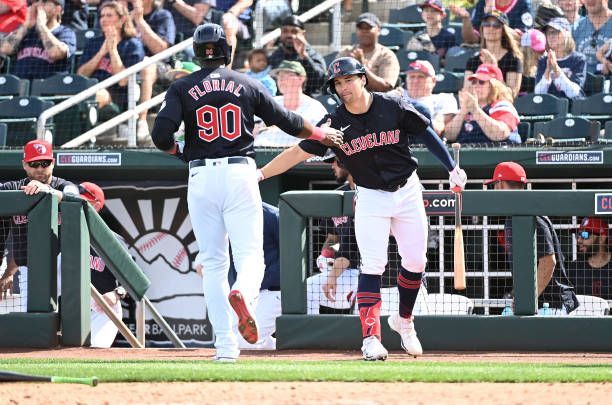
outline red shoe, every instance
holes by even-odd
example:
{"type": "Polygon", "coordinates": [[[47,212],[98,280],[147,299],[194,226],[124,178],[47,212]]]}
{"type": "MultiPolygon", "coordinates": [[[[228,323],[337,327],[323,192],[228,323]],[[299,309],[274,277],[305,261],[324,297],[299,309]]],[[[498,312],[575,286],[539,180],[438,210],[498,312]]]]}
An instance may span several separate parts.
{"type": "Polygon", "coordinates": [[[232,290],[228,296],[229,302],[238,317],[238,328],[239,332],[248,343],[255,344],[259,339],[257,325],[255,320],[249,310],[242,294],[237,290],[232,290]]]}

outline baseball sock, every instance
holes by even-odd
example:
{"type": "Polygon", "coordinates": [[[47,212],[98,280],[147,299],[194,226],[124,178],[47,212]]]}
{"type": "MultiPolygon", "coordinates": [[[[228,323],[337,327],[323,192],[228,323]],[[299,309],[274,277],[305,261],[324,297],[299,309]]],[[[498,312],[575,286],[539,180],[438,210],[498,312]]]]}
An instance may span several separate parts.
{"type": "Polygon", "coordinates": [[[358,284],[357,300],[362,328],[362,336],[365,338],[371,336],[376,336],[380,341],[381,337],[380,312],[381,306],[381,297],[380,293],[381,279],[381,275],[360,274],[358,284]]]}
{"type": "Polygon", "coordinates": [[[417,273],[408,271],[401,266],[398,276],[397,283],[399,294],[399,315],[403,318],[408,318],[411,316],[421,284],[422,276],[422,272],[417,273]]]}

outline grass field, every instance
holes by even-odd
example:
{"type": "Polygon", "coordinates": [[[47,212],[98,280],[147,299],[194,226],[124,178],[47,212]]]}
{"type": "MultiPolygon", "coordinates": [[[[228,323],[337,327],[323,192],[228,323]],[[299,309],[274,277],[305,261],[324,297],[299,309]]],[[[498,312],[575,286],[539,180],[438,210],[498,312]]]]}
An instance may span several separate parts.
{"type": "Polygon", "coordinates": [[[608,364],[579,364],[530,363],[434,362],[384,362],[369,363],[361,361],[339,361],[295,362],[275,360],[242,360],[235,364],[220,364],[209,361],[170,361],[148,360],[113,361],[66,359],[43,360],[39,359],[0,359],[0,370],[42,375],[81,377],[97,376],[101,382],[168,382],[181,381],[186,382],[209,381],[327,381],[350,382],[362,381],[371,382],[566,382],[580,383],[587,382],[612,382],[612,367],[608,364]]]}

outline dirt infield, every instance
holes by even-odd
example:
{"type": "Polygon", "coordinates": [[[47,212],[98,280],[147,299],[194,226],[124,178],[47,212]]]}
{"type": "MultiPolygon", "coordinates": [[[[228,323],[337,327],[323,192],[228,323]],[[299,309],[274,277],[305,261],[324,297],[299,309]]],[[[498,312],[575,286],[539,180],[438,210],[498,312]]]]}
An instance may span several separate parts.
{"type": "MultiPolygon", "coordinates": [[[[102,383],[96,388],[78,385],[6,383],[0,384],[0,403],[15,404],[112,404],[117,403],[140,404],[202,404],[206,403],[225,404],[231,403],[284,404],[398,404],[402,403],[453,404],[496,403],[513,404],[608,403],[612,387],[611,383],[552,384],[548,383],[511,384],[503,383],[334,383],[277,382],[257,383],[216,382],[212,383],[102,383]]],[[[215,352],[211,349],[107,349],[63,348],[54,350],[24,349],[2,349],[1,358],[133,360],[141,359],[172,360],[209,360],[215,352]]],[[[609,364],[612,368],[612,353],[429,353],[417,360],[399,352],[392,352],[388,361],[519,362],[537,362],[575,364],[609,364]]],[[[280,351],[276,352],[243,352],[241,358],[253,360],[260,359],[271,359],[292,361],[341,360],[356,360],[361,358],[357,351],[280,351]]]]}

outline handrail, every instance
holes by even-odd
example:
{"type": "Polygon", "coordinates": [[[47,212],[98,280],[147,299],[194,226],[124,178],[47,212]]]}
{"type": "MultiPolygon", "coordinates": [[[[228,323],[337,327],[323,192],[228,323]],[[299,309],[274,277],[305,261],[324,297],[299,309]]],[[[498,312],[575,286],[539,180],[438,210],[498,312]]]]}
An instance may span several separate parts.
{"type": "MultiPolygon", "coordinates": [[[[193,38],[188,38],[182,42],[167,49],[130,67],[83,91],[42,112],[38,119],[37,126],[37,139],[45,139],[45,126],[48,119],[70,107],[75,105],[96,94],[96,92],[115,84],[131,75],[136,73],[148,66],[168,58],[173,55],[187,48],[192,45],[193,38]]],[[[52,142],[52,139],[46,139],[47,141],[52,142]]]]}

